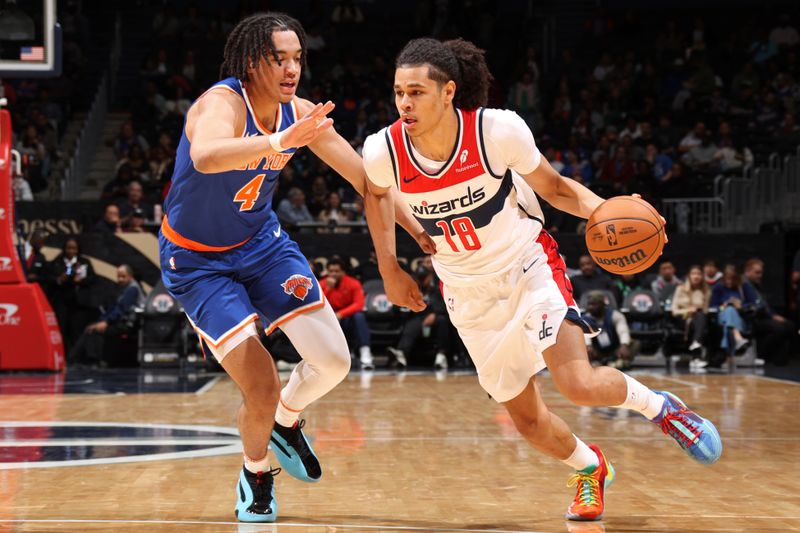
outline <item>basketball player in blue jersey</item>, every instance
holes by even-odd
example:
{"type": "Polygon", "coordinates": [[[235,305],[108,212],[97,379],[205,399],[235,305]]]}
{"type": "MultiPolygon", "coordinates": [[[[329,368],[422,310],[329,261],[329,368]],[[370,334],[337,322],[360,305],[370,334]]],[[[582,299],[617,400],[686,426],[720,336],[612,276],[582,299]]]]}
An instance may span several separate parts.
{"type": "Polygon", "coordinates": [[[604,201],[574,180],[561,177],[538,151],[532,134],[523,120],[511,111],[484,108],[491,79],[482,51],[464,40],[442,42],[432,39],[419,39],[409,42],[397,57],[394,89],[399,121],[366,139],[362,156],[368,176],[367,216],[387,294],[395,305],[414,305],[420,298],[416,283],[398,266],[395,254],[394,209],[389,191],[396,188],[437,245],[433,265],[443,284],[442,292],[451,318],[474,361],[482,387],[507,409],[519,432],[538,450],[567,464],[575,470],[569,482],[578,488],[566,516],[574,520],[600,520],[604,509],[604,491],[613,480],[615,471],[598,446],[585,444],[544,404],[535,375],[547,366],[560,393],[580,406],[611,406],[638,411],[675,439],[690,456],[702,463],[714,463],[720,456],[723,446],[714,424],[693,412],[673,393],[653,391],[634,379],[610,367],[591,367],[583,334],[598,334],[582,321],[556,243],[543,228],[543,216],[534,192],[555,207],[585,219],[604,201]]]}
{"type": "MultiPolygon", "coordinates": [[[[327,393],[348,374],[351,358],[343,332],[298,246],[281,227],[271,205],[279,173],[299,147],[306,146],[353,185],[363,195],[366,181],[361,160],[346,140],[336,133],[327,114],[335,107],[330,103],[316,105],[295,96],[306,49],[304,30],[295,19],[279,13],[261,13],[241,21],[232,31],[226,43],[220,81],[203,94],[189,110],[177,153],[175,169],[159,237],[162,276],[167,289],[179,301],[203,342],[238,386],[244,398],[237,419],[245,454],[237,490],[236,517],[244,522],[270,522],[276,520],[277,508],[267,450],[269,440],[283,468],[298,479],[312,483],[321,479],[321,467],[298,422],[299,414],[312,402],[327,393]],[[266,317],[268,333],[280,326],[302,357],[282,391],[273,361],[259,341],[256,328],[257,312],[266,317]]],[[[418,223],[401,208],[398,214],[424,250],[433,251],[432,243],[418,223]]]]}

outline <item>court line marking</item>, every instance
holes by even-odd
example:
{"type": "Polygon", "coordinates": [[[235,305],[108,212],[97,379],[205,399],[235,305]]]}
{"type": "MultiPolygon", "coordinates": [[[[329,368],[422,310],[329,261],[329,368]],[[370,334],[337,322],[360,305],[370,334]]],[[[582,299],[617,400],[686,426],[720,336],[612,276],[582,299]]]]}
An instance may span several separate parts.
{"type": "Polygon", "coordinates": [[[373,530],[416,531],[451,532],[480,533],[546,533],[538,530],[483,529],[448,527],[397,526],[387,525],[372,525],[294,522],[262,523],[261,524],[227,521],[158,520],[120,520],[82,519],[0,519],[0,523],[42,523],[111,524],[188,525],[236,525],[245,530],[251,528],[261,530],[270,529],[277,532],[279,527],[305,527],[362,529],[373,530]]]}
{"type": "Polygon", "coordinates": [[[80,459],[65,461],[13,462],[15,463],[0,463],[0,470],[9,470],[43,468],[102,465],[113,464],[147,462],[178,459],[191,459],[201,457],[207,457],[232,454],[242,454],[242,448],[241,443],[199,450],[127,456],[107,458],[85,459],[80,459]]]}
{"type": "Polygon", "coordinates": [[[657,374],[650,372],[645,371],[643,372],[637,372],[631,374],[637,376],[641,375],[645,376],[652,377],[670,382],[676,383],[682,385],[687,386],[694,389],[700,389],[707,388],[707,385],[684,380],[680,379],[657,374]]]}
{"type": "Polygon", "coordinates": [[[221,380],[224,375],[219,375],[215,377],[195,392],[196,395],[201,395],[207,392],[221,380]]]}
{"type": "Polygon", "coordinates": [[[759,379],[776,382],[798,386],[800,383],[795,381],[778,378],[770,376],[757,375],[753,374],[743,374],[750,378],[754,378],[759,379]]]}
{"type": "Polygon", "coordinates": [[[5,427],[131,427],[138,428],[171,429],[194,431],[200,431],[221,433],[238,437],[238,430],[232,427],[208,425],[199,425],[155,423],[113,422],[77,421],[49,421],[47,420],[35,421],[28,420],[24,421],[19,421],[5,420],[0,422],[0,428],[5,427]]]}
{"type": "Polygon", "coordinates": [[[155,438],[151,439],[137,438],[107,438],[39,439],[0,440],[0,447],[30,447],[37,446],[41,447],[80,446],[151,446],[184,445],[228,445],[240,443],[240,439],[220,438],[198,438],[186,437],[184,438],[155,438]]]}

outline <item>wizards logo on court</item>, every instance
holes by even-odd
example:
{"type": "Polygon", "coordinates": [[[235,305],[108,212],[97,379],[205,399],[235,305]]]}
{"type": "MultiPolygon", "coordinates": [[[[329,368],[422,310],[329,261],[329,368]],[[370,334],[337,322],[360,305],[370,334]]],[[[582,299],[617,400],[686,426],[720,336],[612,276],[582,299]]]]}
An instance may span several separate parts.
{"type": "Polygon", "coordinates": [[[290,277],[283,283],[281,285],[287,295],[291,295],[302,301],[304,301],[309,292],[313,287],[313,283],[311,279],[305,276],[299,274],[295,274],[290,277]]]}

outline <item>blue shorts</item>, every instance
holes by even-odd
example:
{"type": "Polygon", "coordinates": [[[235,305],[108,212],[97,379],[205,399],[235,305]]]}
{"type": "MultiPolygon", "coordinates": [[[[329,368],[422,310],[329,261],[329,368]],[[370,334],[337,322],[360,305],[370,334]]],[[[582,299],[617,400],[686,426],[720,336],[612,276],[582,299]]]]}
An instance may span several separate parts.
{"type": "Polygon", "coordinates": [[[298,245],[288,237],[275,220],[267,223],[245,244],[223,252],[197,252],[178,246],[159,233],[160,264],[164,283],[170,294],[178,300],[198,333],[208,343],[216,347],[261,315],[268,321],[265,325],[268,334],[283,323],[298,314],[323,307],[324,299],[321,289],[298,245]]]}

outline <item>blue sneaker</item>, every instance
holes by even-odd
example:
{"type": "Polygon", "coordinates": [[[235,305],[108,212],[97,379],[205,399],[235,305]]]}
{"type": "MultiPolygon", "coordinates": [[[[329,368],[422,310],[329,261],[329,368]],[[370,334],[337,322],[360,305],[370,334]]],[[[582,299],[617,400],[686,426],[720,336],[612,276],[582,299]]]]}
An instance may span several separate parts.
{"type": "Polygon", "coordinates": [[[713,423],[690,410],[682,400],[672,393],[664,391],[653,391],[664,397],[664,404],[661,413],[651,421],[659,425],[664,433],[674,438],[687,454],[700,463],[711,464],[715,462],[720,458],[723,446],[719,433],[713,423]]]}
{"type": "Polygon", "coordinates": [[[320,464],[310,444],[303,434],[302,429],[305,424],[305,420],[298,421],[290,428],[275,423],[271,438],[271,446],[283,469],[293,477],[302,481],[314,483],[320,480],[322,473],[320,464]]]}
{"type": "Polygon", "coordinates": [[[243,466],[237,487],[237,503],[235,509],[235,514],[238,520],[244,522],[275,522],[277,515],[277,505],[274,492],[274,477],[281,469],[273,469],[267,472],[252,473],[243,466]]]}

